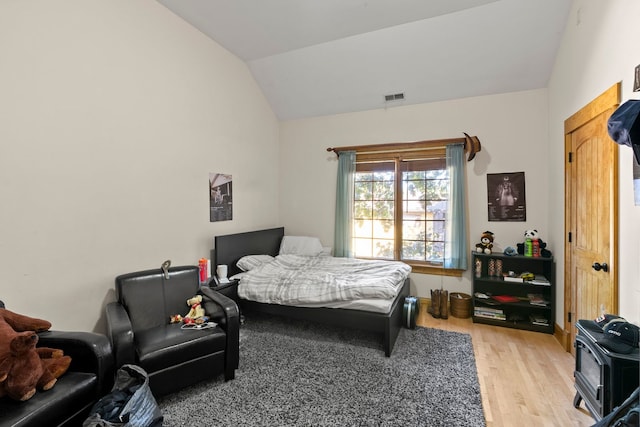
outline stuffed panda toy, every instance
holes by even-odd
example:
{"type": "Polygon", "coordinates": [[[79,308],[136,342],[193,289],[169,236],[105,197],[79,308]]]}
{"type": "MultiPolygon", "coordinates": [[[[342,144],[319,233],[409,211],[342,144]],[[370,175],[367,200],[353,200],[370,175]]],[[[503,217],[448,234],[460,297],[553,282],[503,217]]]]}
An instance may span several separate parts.
{"type": "MultiPolygon", "coordinates": [[[[529,229],[524,232],[525,242],[527,239],[534,240],[538,239],[540,252],[540,256],[545,257],[551,257],[552,255],[551,251],[547,250],[546,247],[547,245],[539,236],[538,230],[534,229],[529,229]]],[[[525,243],[517,243],[517,251],[519,255],[525,255],[525,243]]]]}

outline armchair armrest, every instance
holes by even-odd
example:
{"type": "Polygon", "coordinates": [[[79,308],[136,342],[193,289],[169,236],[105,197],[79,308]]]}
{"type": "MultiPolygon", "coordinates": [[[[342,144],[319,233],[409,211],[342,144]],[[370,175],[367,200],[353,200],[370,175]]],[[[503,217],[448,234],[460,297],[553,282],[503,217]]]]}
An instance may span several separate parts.
{"type": "Polygon", "coordinates": [[[45,331],[38,334],[39,338],[38,347],[49,347],[63,350],[65,354],[70,356],[72,361],[68,371],[77,372],[95,373],[98,381],[98,396],[99,396],[109,391],[113,384],[114,378],[114,364],[111,345],[106,335],[90,332],[45,331]]]}
{"type": "Polygon", "coordinates": [[[238,306],[232,299],[208,287],[203,286],[200,291],[204,297],[205,312],[208,311],[207,306],[214,304],[223,309],[225,324],[221,325],[225,329],[227,334],[226,351],[226,366],[235,369],[239,366],[239,337],[240,319],[238,306]]]}
{"type": "Polygon", "coordinates": [[[127,313],[123,306],[117,302],[112,302],[107,305],[105,309],[107,324],[107,336],[111,344],[113,351],[113,355],[115,366],[119,367],[125,364],[135,364],[134,334],[131,322],[127,313]]]}

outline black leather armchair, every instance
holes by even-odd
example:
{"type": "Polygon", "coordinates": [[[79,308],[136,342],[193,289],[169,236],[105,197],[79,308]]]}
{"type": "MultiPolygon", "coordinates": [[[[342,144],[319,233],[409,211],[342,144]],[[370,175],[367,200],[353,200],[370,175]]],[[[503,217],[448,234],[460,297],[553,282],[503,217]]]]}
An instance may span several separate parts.
{"type": "Polygon", "coordinates": [[[125,364],[135,364],[143,368],[149,375],[149,383],[152,391],[156,397],[178,390],[207,378],[212,378],[223,373],[225,380],[233,379],[238,366],[239,354],[239,314],[237,305],[233,300],[206,287],[200,288],[198,266],[182,266],[172,268],[141,271],[118,276],[116,280],[117,301],[107,305],[106,314],[108,333],[113,349],[116,369],[125,364]],[[214,328],[195,330],[183,330],[180,323],[170,323],[171,316],[178,314],[184,316],[190,309],[185,301],[199,294],[203,296],[203,306],[210,319],[219,324],[214,328]]]}
{"type": "MultiPolygon", "coordinates": [[[[67,372],[60,377],[53,388],[47,391],[38,391],[30,400],[23,402],[12,401],[7,397],[0,399],[0,426],[72,426],[81,425],[88,415],[94,403],[111,389],[114,379],[114,367],[110,342],[105,335],[89,332],[46,331],[39,334],[38,347],[49,347],[61,349],[73,359],[67,372]]],[[[0,300],[0,307],[4,309],[4,304],[0,300]]]]}

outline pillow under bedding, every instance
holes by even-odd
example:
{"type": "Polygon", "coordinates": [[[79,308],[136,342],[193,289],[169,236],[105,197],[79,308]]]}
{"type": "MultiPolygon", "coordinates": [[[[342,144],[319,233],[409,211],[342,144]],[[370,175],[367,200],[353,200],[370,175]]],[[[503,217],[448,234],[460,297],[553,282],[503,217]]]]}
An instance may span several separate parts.
{"type": "Polygon", "coordinates": [[[320,255],[324,249],[319,239],[315,237],[299,236],[284,236],[282,239],[279,252],[280,255],[291,255],[314,256],[320,255]]]}
{"type": "Polygon", "coordinates": [[[275,258],[270,255],[266,255],[248,255],[241,258],[236,264],[237,267],[246,272],[263,264],[271,261],[275,258]]]}

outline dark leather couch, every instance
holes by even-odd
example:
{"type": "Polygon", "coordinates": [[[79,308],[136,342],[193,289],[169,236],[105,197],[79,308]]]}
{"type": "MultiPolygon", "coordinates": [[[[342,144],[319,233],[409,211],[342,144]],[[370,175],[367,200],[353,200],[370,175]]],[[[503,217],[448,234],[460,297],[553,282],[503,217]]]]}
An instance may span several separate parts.
{"type": "MultiPolygon", "coordinates": [[[[88,415],[91,408],[98,399],[110,391],[114,380],[114,366],[110,342],[105,335],[89,332],[46,331],[39,334],[38,347],[49,347],[61,349],[73,359],[67,372],[60,377],[53,388],[47,391],[38,390],[32,398],[24,402],[13,401],[6,397],[0,399],[0,426],[72,426],[81,425],[88,415]]],[[[0,307],[4,309],[4,304],[0,300],[0,307]]]]}
{"type": "Polygon", "coordinates": [[[183,266],[171,268],[141,271],[122,275],[116,278],[116,289],[117,301],[106,305],[107,326],[114,353],[116,369],[127,363],[140,366],[148,373],[150,389],[156,397],[176,391],[205,379],[224,374],[225,381],[233,379],[238,366],[239,354],[239,314],[237,305],[233,300],[206,287],[200,287],[198,266],[183,266]],[[217,325],[213,328],[198,330],[183,330],[180,323],[170,323],[171,316],[178,314],[183,316],[190,310],[186,301],[198,294],[202,295],[205,311],[217,325]]]}

